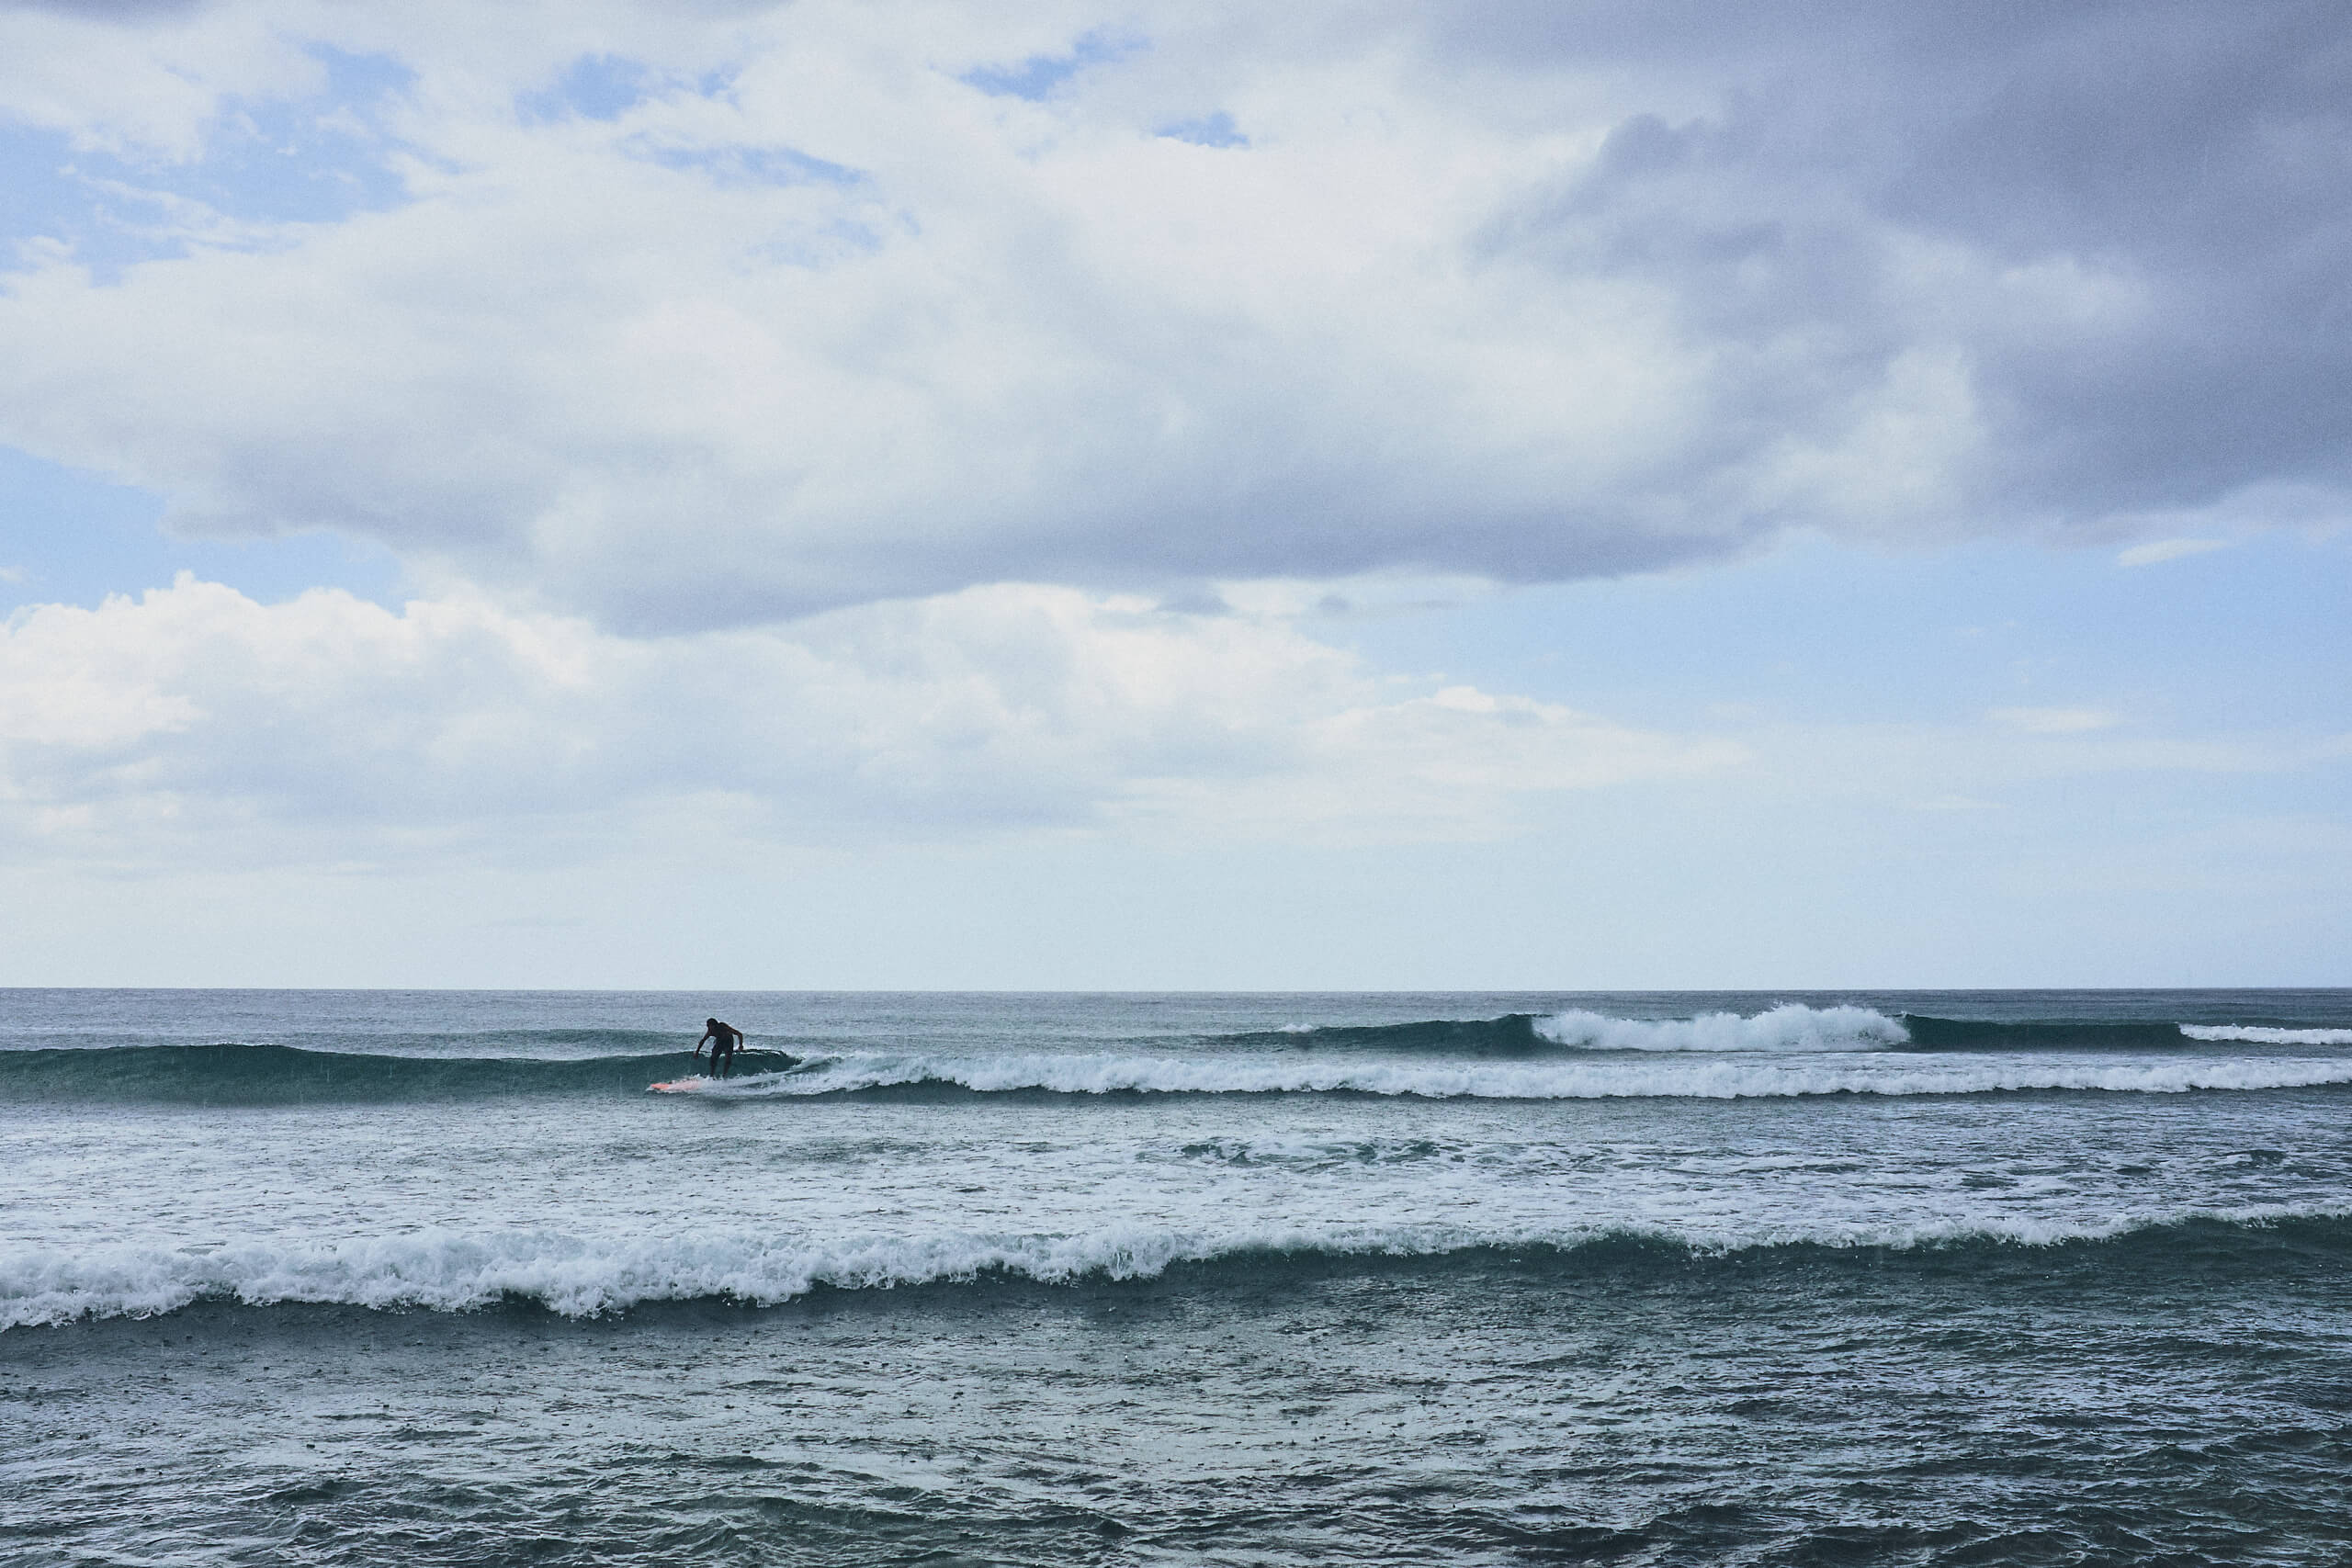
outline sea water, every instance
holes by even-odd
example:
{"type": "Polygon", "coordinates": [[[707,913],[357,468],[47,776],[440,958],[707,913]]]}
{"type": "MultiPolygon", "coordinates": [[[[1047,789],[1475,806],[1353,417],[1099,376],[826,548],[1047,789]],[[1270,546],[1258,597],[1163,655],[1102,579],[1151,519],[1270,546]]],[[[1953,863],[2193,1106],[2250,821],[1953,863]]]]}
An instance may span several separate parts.
{"type": "Polygon", "coordinates": [[[0,1557],[20,1562],[786,1563],[948,1562],[2315,1563],[2352,1547],[2352,992],[1073,996],[0,991],[0,1557]],[[710,1012],[752,1038],[734,1078],[666,1095],[710,1012]]]}

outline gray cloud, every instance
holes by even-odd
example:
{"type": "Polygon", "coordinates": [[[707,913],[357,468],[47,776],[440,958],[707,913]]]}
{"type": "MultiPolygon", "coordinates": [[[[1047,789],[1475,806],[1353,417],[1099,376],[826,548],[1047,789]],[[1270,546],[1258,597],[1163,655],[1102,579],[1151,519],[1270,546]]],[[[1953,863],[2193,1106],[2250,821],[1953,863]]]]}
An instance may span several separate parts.
{"type": "MultiPolygon", "coordinates": [[[[2256,483],[2346,483],[2352,391],[2352,13],[2328,4],[1892,6],[1844,3],[1742,8],[1681,6],[1510,6],[1453,14],[1435,41],[1441,57],[1534,69],[1627,67],[1715,103],[1702,115],[1628,117],[1596,165],[1505,231],[1570,266],[1669,281],[1689,321],[1713,342],[1753,348],[1800,332],[1837,346],[1813,363],[1836,384],[1938,333],[1965,348],[1991,430],[1972,497],[1990,512],[2091,524],[2111,513],[2206,504],[2256,483]],[[1905,289],[1890,238],[1947,245],[2009,269],[2071,265],[2132,293],[2131,310],[2070,323],[2047,312],[2014,320],[1979,294],[1905,289]]],[[[1802,422],[1820,407],[1818,384],[1792,381],[1761,396],[1755,414],[1802,422]]]]}

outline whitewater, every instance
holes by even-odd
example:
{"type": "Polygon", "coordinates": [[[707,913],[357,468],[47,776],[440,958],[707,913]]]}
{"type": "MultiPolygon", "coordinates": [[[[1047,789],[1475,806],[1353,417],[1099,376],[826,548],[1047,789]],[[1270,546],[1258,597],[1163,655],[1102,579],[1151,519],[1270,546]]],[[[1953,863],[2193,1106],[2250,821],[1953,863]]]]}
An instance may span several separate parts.
{"type": "Polygon", "coordinates": [[[0,999],[0,1414],[22,1438],[0,1457],[0,1556],[290,1562],[327,1538],[354,1561],[2315,1561],[2345,1548],[2352,1300],[2352,992],[2151,992],[1078,997],[22,991],[0,999]],[[752,1036],[739,1074],[665,1095],[711,1011],[752,1036]],[[107,1502],[133,1473],[140,1509],[107,1502]]]}
{"type": "Polygon", "coordinates": [[[1416,1063],[1367,1065],[1247,1064],[1180,1058],[1077,1055],[966,1058],[860,1055],[818,1060],[797,1068],[695,1087],[709,1098],[811,1097],[905,1086],[933,1085],[991,1094],[1031,1089],[1068,1094],[1177,1093],[1222,1094],[1345,1093],[1434,1098],[1528,1099],[1672,1098],[1727,1099],[1850,1094],[1930,1095],[2066,1090],[2153,1093],[2308,1087],[2352,1082],[2352,1061],[2266,1060],[2123,1065],[2095,1060],[2013,1066],[1882,1064],[1833,1059],[1758,1066],[1736,1060],[1686,1066],[1430,1065],[1416,1063]]]}

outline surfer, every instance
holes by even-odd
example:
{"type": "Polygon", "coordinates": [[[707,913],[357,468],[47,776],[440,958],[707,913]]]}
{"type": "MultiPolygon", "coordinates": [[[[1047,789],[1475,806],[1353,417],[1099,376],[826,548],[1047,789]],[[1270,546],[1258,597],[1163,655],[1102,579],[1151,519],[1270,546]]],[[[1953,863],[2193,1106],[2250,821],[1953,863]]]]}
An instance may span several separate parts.
{"type": "Polygon", "coordinates": [[[695,1055],[699,1058],[703,1044],[710,1043],[713,1075],[721,1077],[730,1076],[734,1054],[744,1039],[743,1032],[713,1017],[707,1019],[706,1032],[695,1047],[695,1055]]]}

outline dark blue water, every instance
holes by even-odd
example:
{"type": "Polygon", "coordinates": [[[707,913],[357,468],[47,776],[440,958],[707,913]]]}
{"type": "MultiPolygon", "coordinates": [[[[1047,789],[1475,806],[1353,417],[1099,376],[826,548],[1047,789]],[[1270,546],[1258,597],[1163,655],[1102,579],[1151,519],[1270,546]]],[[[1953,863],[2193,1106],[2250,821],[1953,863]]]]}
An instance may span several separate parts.
{"type": "Polygon", "coordinates": [[[56,1562],[2315,1562],[2344,1558],[2352,1423],[2352,991],[1375,997],[890,997],[137,992],[0,992],[0,1556],[56,1562]],[[710,1010],[775,1054],[671,1095],[710,1010]]]}

